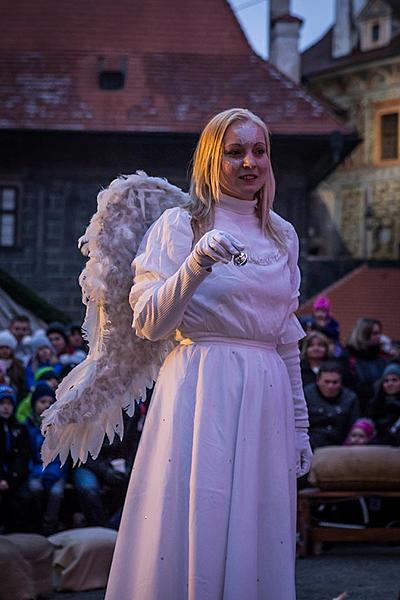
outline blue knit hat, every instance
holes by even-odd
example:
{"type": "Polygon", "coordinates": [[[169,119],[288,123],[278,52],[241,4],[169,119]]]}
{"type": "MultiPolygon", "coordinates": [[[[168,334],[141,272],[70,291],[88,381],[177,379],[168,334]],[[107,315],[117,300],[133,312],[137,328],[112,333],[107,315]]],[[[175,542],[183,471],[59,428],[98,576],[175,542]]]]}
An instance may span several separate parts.
{"type": "Polygon", "coordinates": [[[8,398],[12,401],[15,406],[16,402],[16,394],[14,389],[7,385],[3,384],[1,385],[0,386],[0,403],[3,399],[8,398]]]}
{"type": "Polygon", "coordinates": [[[392,374],[393,374],[400,378],[400,363],[396,362],[393,362],[388,364],[384,370],[382,377],[383,380],[387,375],[392,374]]]}

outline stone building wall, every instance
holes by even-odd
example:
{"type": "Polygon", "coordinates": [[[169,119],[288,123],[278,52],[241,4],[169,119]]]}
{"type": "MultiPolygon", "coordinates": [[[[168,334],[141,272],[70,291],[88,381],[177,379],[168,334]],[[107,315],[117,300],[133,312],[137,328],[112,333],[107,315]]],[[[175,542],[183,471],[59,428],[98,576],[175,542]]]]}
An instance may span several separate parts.
{"type": "Polygon", "coordinates": [[[322,76],[312,82],[311,86],[313,91],[328,98],[346,111],[350,120],[357,128],[363,141],[343,163],[319,186],[314,195],[314,228],[318,234],[318,243],[314,253],[323,256],[348,255],[354,258],[385,259],[398,259],[400,255],[400,165],[377,166],[374,161],[375,149],[377,143],[375,123],[375,104],[390,100],[400,100],[400,58],[392,59],[378,66],[351,68],[339,74],[322,76]],[[322,220],[317,216],[324,213],[330,215],[332,224],[322,220]]]}

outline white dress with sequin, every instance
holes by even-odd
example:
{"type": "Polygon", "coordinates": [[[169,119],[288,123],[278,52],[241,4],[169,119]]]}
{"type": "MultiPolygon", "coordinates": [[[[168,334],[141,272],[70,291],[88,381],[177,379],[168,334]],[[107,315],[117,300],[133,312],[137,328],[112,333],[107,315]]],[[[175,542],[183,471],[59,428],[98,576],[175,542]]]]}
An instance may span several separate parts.
{"type": "MultiPolygon", "coordinates": [[[[182,341],[167,357],[160,371],[129,485],[105,600],[293,600],[295,596],[294,574],[296,481],[295,476],[295,416],[288,372],[276,346],[298,340],[305,335],[293,313],[297,307],[299,282],[297,237],[291,225],[275,214],[271,215],[286,237],[288,251],[282,250],[261,231],[253,202],[223,197],[216,211],[215,228],[229,232],[245,244],[249,260],[245,266],[218,263],[200,284],[186,306],[179,332],[182,341]]],[[[192,233],[189,215],[182,207],[166,210],[150,231],[145,248],[134,261],[137,281],[148,280],[146,294],[177,271],[191,251],[192,233]]],[[[136,315],[141,312],[139,298],[136,315]]]]}

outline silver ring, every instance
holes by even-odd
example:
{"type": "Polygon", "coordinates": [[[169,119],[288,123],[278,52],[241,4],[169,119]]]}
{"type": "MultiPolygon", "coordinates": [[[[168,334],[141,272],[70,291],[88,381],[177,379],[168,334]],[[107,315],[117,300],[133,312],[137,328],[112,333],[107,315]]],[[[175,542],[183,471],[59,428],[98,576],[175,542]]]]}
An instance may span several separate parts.
{"type": "Polygon", "coordinates": [[[233,256],[233,263],[237,266],[243,266],[247,264],[248,260],[247,254],[245,252],[241,252],[233,256]]]}

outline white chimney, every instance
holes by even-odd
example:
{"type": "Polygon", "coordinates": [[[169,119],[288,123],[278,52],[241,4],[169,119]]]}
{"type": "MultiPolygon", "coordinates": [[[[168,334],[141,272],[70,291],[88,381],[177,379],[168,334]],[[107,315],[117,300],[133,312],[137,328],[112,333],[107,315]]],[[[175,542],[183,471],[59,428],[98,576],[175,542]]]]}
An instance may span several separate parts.
{"type": "Polygon", "coordinates": [[[332,49],[332,54],[333,58],[339,58],[347,55],[351,53],[354,45],[354,32],[352,24],[352,14],[353,8],[351,0],[336,0],[336,9],[335,22],[333,30],[332,49]]]}
{"type": "Polygon", "coordinates": [[[300,82],[301,65],[299,49],[298,47],[299,43],[300,28],[302,24],[302,20],[300,18],[290,15],[289,10],[285,11],[285,8],[289,9],[289,0],[271,0],[270,9],[270,25],[269,48],[269,61],[282,72],[296,83],[300,82]]]}

